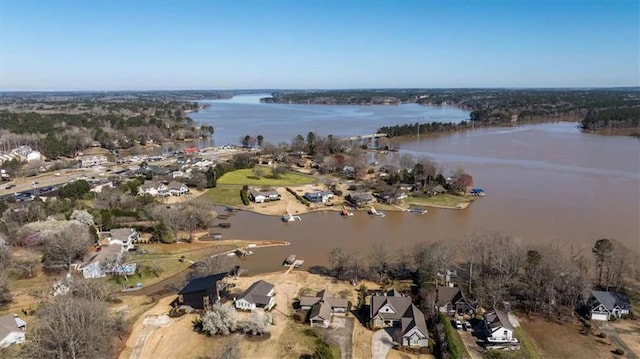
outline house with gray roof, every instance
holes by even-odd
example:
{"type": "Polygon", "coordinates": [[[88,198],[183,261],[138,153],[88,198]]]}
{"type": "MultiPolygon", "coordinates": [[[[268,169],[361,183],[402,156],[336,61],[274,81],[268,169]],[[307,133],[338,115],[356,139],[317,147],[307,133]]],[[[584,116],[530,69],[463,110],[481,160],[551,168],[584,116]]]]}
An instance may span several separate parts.
{"type": "Polygon", "coordinates": [[[370,301],[370,316],[374,328],[394,327],[400,329],[395,334],[393,340],[404,346],[419,347],[428,346],[428,333],[424,314],[413,304],[411,298],[403,295],[396,290],[392,290],[384,293],[371,296],[370,301]]]}
{"type": "Polygon", "coordinates": [[[22,320],[16,316],[12,314],[7,314],[9,315],[0,316],[0,348],[5,348],[11,345],[16,344],[23,343],[25,340],[25,331],[26,323],[22,320]]]}
{"type": "Polygon", "coordinates": [[[257,308],[262,308],[269,311],[275,304],[275,291],[274,285],[263,280],[255,282],[243,293],[239,297],[235,299],[235,305],[236,309],[253,311],[257,308]]]}
{"type": "Polygon", "coordinates": [[[587,306],[589,307],[591,315],[591,319],[595,320],[608,321],[612,316],[619,318],[623,315],[627,315],[631,314],[631,306],[628,297],[621,293],[609,291],[592,291],[591,296],[587,302],[587,306]]]}
{"type": "Polygon", "coordinates": [[[309,319],[311,326],[315,326],[327,328],[333,315],[343,315],[346,313],[348,306],[348,299],[334,298],[328,290],[322,290],[317,293],[316,296],[301,296],[299,303],[301,309],[310,311],[309,319]]]}
{"type": "Polygon", "coordinates": [[[472,302],[466,299],[460,287],[454,287],[440,286],[436,288],[436,306],[440,312],[450,314],[458,312],[461,313],[466,313],[474,310],[475,308],[472,302]]]}
{"type": "Polygon", "coordinates": [[[519,341],[513,336],[514,332],[514,328],[508,318],[508,316],[505,312],[498,310],[494,310],[493,312],[485,313],[484,318],[486,341],[490,343],[516,343],[519,341]]]}

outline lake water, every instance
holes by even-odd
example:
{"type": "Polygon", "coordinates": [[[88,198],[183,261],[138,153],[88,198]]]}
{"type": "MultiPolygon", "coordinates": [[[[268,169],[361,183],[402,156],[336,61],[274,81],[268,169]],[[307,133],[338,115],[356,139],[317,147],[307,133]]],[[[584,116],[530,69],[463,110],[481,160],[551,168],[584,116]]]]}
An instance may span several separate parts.
{"type": "MultiPolygon", "coordinates": [[[[225,232],[226,238],[286,240],[293,244],[288,247],[258,249],[256,254],[240,263],[254,272],[276,270],[287,255],[294,253],[306,262],[304,268],[314,265],[326,265],[328,251],[336,246],[366,256],[373,241],[384,240],[394,249],[408,248],[416,242],[442,240],[454,241],[477,230],[497,231],[514,236],[527,245],[554,244],[566,250],[589,252],[595,240],[602,238],[615,238],[635,252],[640,252],[640,141],[634,138],[593,135],[580,132],[576,123],[561,122],[505,128],[486,128],[433,138],[426,138],[403,141],[400,151],[433,158],[448,171],[461,167],[474,176],[475,185],[487,190],[487,196],[478,200],[467,210],[430,209],[426,216],[403,213],[387,213],[386,218],[373,218],[361,212],[350,218],[343,218],[334,212],[303,215],[301,222],[283,223],[277,218],[242,212],[231,218],[232,227],[225,232]]],[[[322,134],[350,135],[373,132],[382,125],[431,120],[452,121],[467,119],[467,112],[451,108],[435,108],[408,105],[392,106],[349,106],[271,105],[247,103],[248,98],[235,98],[229,101],[212,101],[213,106],[192,117],[198,121],[209,119],[224,143],[236,143],[242,134],[263,134],[266,141],[278,142],[312,130],[322,134]],[[272,133],[272,127],[281,129],[272,133]]],[[[397,161],[398,154],[377,157],[382,161],[397,161]]]]}
{"type": "Polygon", "coordinates": [[[469,112],[453,107],[441,106],[424,106],[413,104],[386,106],[314,105],[303,105],[263,104],[259,102],[260,98],[269,97],[269,94],[235,96],[228,100],[220,100],[200,101],[211,106],[197,113],[191,113],[190,117],[200,123],[214,126],[215,132],[213,137],[215,145],[219,146],[229,144],[240,145],[241,139],[247,135],[255,137],[262,134],[266,142],[277,144],[283,141],[289,142],[299,134],[305,136],[310,130],[321,136],[333,135],[346,137],[373,133],[382,126],[418,122],[422,123],[435,121],[440,122],[460,122],[469,118],[469,112]]]}

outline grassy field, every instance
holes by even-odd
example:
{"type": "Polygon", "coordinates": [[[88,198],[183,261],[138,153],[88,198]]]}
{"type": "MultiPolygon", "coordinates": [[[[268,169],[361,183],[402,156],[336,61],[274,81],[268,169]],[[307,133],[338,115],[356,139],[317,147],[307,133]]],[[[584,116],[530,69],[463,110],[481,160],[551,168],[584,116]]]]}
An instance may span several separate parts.
{"type": "Polygon", "coordinates": [[[268,168],[264,167],[262,171],[264,175],[257,177],[253,169],[242,169],[226,173],[217,180],[218,185],[238,185],[261,186],[294,186],[315,183],[319,181],[313,177],[295,172],[287,172],[280,176],[280,178],[273,178],[268,168]]]}
{"type": "Polygon", "coordinates": [[[473,199],[466,197],[450,195],[451,194],[441,194],[434,196],[430,197],[424,196],[409,196],[406,200],[405,198],[405,203],[415,205],[437,207],[442,208],[447,208],[456,209],[461,207],[466,208],[473,200],[473,199]]]}
{"type": "Polygon", "coordinates": [[[531,359],[539,359],[541,358],[536,347],[532,338],[528,334],[522,327],[515,328],[514,336],[519,339],[521,347],[521,351],[525,354],[526,358],[531,359]]]}
{"type": "Polygon", "coordinates": [[[211,199],[215,204],[220,205],[239,207],[245,206],[243,205],[240,195],[241,185],[222,185],[218,183],[217,187],[207,190],[204,194],[204,196],[211,199]]]}

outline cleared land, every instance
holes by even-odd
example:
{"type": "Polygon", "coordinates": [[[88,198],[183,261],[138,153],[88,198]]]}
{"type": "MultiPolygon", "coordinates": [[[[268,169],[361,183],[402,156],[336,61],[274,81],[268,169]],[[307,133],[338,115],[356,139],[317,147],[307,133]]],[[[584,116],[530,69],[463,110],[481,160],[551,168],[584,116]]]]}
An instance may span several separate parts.
{"type": "Polygon", "coordinates": [[[261,186],[284,186],[309,184],[318,182],[317,178],[296,172],[289,171],[283,174],[279,178],[275,178],[268,172],[270,171],[268,167],[262,167],[263,175],[258,177],[254,169],[242,169],[233,171],[226,173],[218,179],[217,183],[224,185],[238,185],[261,186]]]}
{"type": "MultiPolygon", "coordinates": [[[[254,341],[243,338],[241,342],[241,357],[266,359],[295,358],[312,353],[315,339],[307,330],[309,326],[294,323],[291,316],[293,312],[292,304],[301,291],[317,291],[327,288],[337,296],[344,295],[352,302],[356,302],[357,296],[356,287],[344,282],[334,283],[330,278],[299,271],[288,273],[283,271],[251,277],[242,277],[231,281],[237,285],[232,292],[240,293],[257,280],[262,279],[275,284],[276,296],[276,306],[272,312],[276,323],[270,329],[271,337],[263,341],[254,341]]],[[[190,358],[207,354],[206,349],[217,346],[225,338],[209,337],[193,332],[191,323],[197,316],[190,314],[170,321],[166,327],[159,316],[168,312],[170,302],[176,297],[172,295],[161,300],[149,311],[138,318],[120,356],[121,359],[131,358],[132,353],[140,353],[139,358],[183,358],[187,352],[190,358]]],[[[353,342],[353,358],[367,358],[371,353],[358,346],[363,343],[358,340],[353,342]]],[[[363,327],[356,321],[354,331],[362,332],[363,327]]],[[[367,283],[368,288],[377,288],[373,283],[367,283]]]]}

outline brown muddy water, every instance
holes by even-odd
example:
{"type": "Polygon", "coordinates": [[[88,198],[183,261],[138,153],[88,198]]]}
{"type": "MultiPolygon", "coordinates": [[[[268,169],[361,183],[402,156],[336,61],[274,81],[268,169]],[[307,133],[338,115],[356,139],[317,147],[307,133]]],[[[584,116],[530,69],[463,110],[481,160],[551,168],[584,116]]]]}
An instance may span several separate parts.
{"type": "MultiPolygon", "coordinates": [[[[363,258],[367,257],[372,242],[383,240],[392,249],[410,248],[417,242],[443,240],[455,241],[476,231],[497,231],[518,238],[526,245],[556,245],[560,248],[589,251],[595,240],[601,238],[615,238],[636,253],[640,253],[640,140],[628,137],[604,136],[580,133],[575,123],[560,122],[508,128],[482,129],[435,138],[405,141],[401,150],[416,156],[429,156],[445,167],[445,174],[461,166],[474,177],[475,186],[486,190],[487,196],[476,201],[466,210],[431,209],[424,215],[388,211],[385,218],[371,217],[363,211],[345,219],[334,212],[304,214],[300,222],[282,223],[279,218],[241,212],[231,217],[232,227],[225,230],[225,238],[280,240],[290,241],[292,246],[258,249],[255,255],[239,262],[252,273],[279,270],[284,258],[292,253],[305,260],[304,270],[313,265],[327,265],[327,253],[334,247],[341,247],[347,251],[360,253],[363,258]]],[[[378,161],[397,161],[398,154],[376,156],[378,161]]]]}

